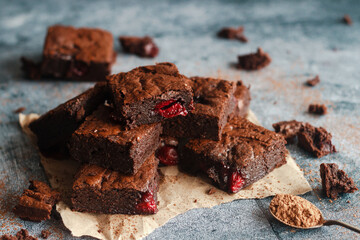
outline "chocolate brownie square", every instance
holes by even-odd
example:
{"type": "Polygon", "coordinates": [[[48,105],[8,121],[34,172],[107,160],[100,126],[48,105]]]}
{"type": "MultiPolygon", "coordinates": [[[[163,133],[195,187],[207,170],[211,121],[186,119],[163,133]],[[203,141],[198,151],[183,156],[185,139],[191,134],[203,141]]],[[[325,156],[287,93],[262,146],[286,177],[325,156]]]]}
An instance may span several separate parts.
{"type": "Polygon", "coordinates": [[[119,39],[121,46],[122,44],[123,51],[127,53],[131,53],[141,57],[153,58],[157,56],[159,52],[159,48],[157,46],[154,42],[153,39],[148,36],[143,37],[125,36],[120,36],[119,39]]]}
{"type": "Polygon", "coordinates": [[[338,169],[338,165],[334,163],[322,163],[320,166],[320,173],[322,181],[322,188],[325,195],[330,198],[335,199],[336,199],[339,193],[352,193],[358,190],[354,183],[353,179],[346,174],[343,170],[338,169]]]}
{"type": "Polygon", "coordinates": [[[26,189],[20,198],[19,203],[15,207],[13,211],[18,216],[23,219],[28,220],[40,222],[40,221],[49,219],[54,205],[60,200],[60,193],[56,191],[51,189],[48,185],[42,182],[38,181],[30,181],[29,189],[26,189]]]}
{"type": "Polygon", "coordinates": [[[321,127],[315,127],[308,123],[304,123],[297,135],[298,139],[298,146],[311,153],[318,158],[320,158],[331,153],[336,152],[336,149],[331,140],[332,139],[332,135],[323,128],[321,127]]]}
{"type": "Polygon", "coordinates": [[[157,212],[157,193],[159,176],[157,170],[158,161],[153,154],[151,155],[137,173],[133,175],[123,175],[116,171],[109,170],[96,165],[91,165],[87,164],[83,166],[75,176],[75,180],[72,187],[73,191],[71,200],[73,210],[83,212],[114,214],[153,214],[157,212]]]}
{"type": "Polygon", "coordinates": [[[92,88],[51,110],[43,115],[38,119],[32,122],[29,126],[32,131],[37,137],[37,144],[41,152],[45,155],[55,157],[61,157],[69,155],[66,145],[67,142],[73,133],[85,119],[85,117],[89,115],[100,105],[104,103],[108,96],[107,86],[103,81],[102,83],[98,83],[92,88]]]}
{"type": "Polygon", "coordinates": [[[130,129],[140,125],[153,123],[162,121],[163,119],[170,118],[180,115],[185,117],[193,108],[193,95],[191,87],[189,84],[189,79],[179,73],[177,67],[171,63],[159,63],[155,65],[139,67],[128,72],[112,75],[107,78],[109,87],[111,90],[113,103],[115,108],[114,119],[126,124],[130,129]]]}
{"type": "Polygon", "coordinates": [[[190,83],[193,89],[194,95],[194,105],[195,109],[184,118],[180,117],[169,119],[163,122],[164,135],[180,138],[192,138],[190,139],[202,138],[214,140],[220,140],[222,130],[226,123],[230,114],[237,110],[232,116],[243,114],[246,112],[250,101],[248,88],[244,87],[241,81],[237,83],[219,79],[199,77],[192,77],[190,83]],[[235,98],[234,93],[236,93],[239,98],[235,98]]]}
{"type": "Polygon", "coordinates": [[[96,81],[104,81],[106,75],[110,74],[112,65],[116,59],[116,54],[113,49],[113,37],[111,33],[102,29],[90,28],[76,28],[69,26],[54,25],[48,28],[47,36],[45,40],[41,70],[42,75],[47,77],[62,78],[66,78],[79,80],[96,81]]]}
{"type": "Polygon", "coordinates": [[[118,171],[125,174],[135,174],[149,156],[155,151],[159,144],[162,128],[160,123],[142,125],[136,128],[128,130],[124,129],[123,126],[111,119],[111,108],[106,106],[101,106],[93,114],[87,117],[85,121],[73,134],[69,142],[69,149],[71,157],[77,161],[85,163],[95,164],[118,171]]]}
{"type": "Polygon", "coordinates": [[[287,151],[285,147],[285,141],[282,136],[252,123],[244,118],[237,117],[229,121],[223,130],[222,136],[220,141],[214,141],[206,139],[195,139],[191,140],[184,146],[179,163],[180,169],[186,172],[194,174],[198,172],[204,174],[212,181],[214,185],[227,192],[234,193],[262,178],[274,169],[286,163],[286,157],[287,151]]]}

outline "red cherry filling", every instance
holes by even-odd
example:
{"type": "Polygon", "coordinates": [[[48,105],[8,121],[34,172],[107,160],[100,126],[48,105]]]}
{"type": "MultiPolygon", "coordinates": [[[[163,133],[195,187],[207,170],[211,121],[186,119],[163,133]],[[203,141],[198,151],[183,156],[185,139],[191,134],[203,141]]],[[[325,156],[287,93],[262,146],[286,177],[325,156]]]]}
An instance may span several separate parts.
{"type": "Polygon", "coordinates": [[[154,43],[150,42],[145,44],[142,46],[142,51],[141,55],[145,57],[148,57],[153,58],[157,56],[159,51],[158,47],[154,44],[154,43]]]}
{"type": "Polygon", "coordinates": [[[156,203],[152,192],[149,191],[142,194],[142,196],[141,201],[137,204],[136,208],[140,213],[147,214],[153,214],[157,212],[158,211],[156,203]]]}
{"type": "Polygon", "coordinates": [[[88,67],[86,63],[79,62],[75,62],[74,67],[72,69],[72,73],[76,76],[81,77],[85,75],[88,71],[88,67]]]}
{"type": "Polygon", "coordinates": [[[245,182],[245,181],[241,176],[239,172],[236,171],[231,173],[231,176],[228,183],[229,185],[229,190],[231,193],[235,193],[237,192],[244,186],[245,182]]]}
{"type": "Polygon", "coordinates": [[[162,164],[167,165],[174,165],[178,164],[178,153],[175,147],[173,146],[165,145],[158,150],[157,155],[158,158],[162,164]]]}
{"type": "Polygon", "coordinates": [[[171,118],[180,115],[185,116],[189,113],[188,112],[185,107],[181,104],[179,100],[177,101],[173,99],[172,99],[158,103],[155,107],[154,111],[166,118],[171,118]]]}

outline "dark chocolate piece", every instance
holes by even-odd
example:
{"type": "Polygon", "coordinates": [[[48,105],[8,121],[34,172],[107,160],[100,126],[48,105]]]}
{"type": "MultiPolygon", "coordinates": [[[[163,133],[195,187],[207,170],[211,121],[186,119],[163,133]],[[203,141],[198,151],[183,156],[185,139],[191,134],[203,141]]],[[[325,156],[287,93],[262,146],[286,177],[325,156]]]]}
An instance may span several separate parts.
{"type": "Polygon", "coordinates": [[[189,112],[193,110],[193,95],[191,87],[189,84],[189,79],[179,73],[177,67],[171,63],[159,63],[155,65],[139,67],[125,73],[121,73],[114,75],[108,77],[108,84],[111,90],[113,103],[115,108],[114,114],[114,118],[131,128],[141,125],[159,122],[167,118],[171,118],[179,115],[186,116],[189,112]]]}
{"type": "Polygon", "coordinates": [[[312,79],[310,79],[306,81],[306,85],[310,86],[314,86],[318,84],[319,82],[320,84],[320,79],[318,75],[316,76],[312,79]]]}
{"type": "Polygon", "coordinates": [[[334,163],[322,163],[320,166],[320,173],[322,181],[322,188],[325,195],[330,198],[335,199],[337,198],[339,193],[352,193],[358,190],[358,189],[355,185],[353,179],[346,174],[343,170],[338,169],[338,165],[334,163]]]}
{"type": "Polygon", "coordinates": [[[91,28],[76,28],[69,26],[54,25],[48,28],[48,30],[44,45],[42,60],[40,69],[38,64],[32,62],[22,58],[23,68],[30,79],[37,79],[41,77],[48,77],[92,81],[104,81],[106,75],[110,74],[112,65],[116,60],[116,54],[113,49],[113,38],[111,33],[101,29],[91,28]]]}
{"type": "Polygon", "coordinates": [[[326,105],[322,104],[310,104],[308,110],[308,112],[314,114],[323,115],[327,114],[327,109],[326,105]]]}
{"type": "Polygon", "coordinates": [[[199,172],[204,174],[212,180],[213,184],[221,189],[230,193],[238,192],[241,189],[257,181],[262,178],[274,169],[281,166],[286,163],[286,158],[287,151],[285,147],[285,141],[282,136],[250,122],[244,118],[234,118],[228,122],[223,131],[222,136],[220,141],[215,141],[204,139],[195,139],[188,142],[183,149],[179,164],[180,169],[193,174],[199,172]]]}
{"type": "Polygon", "coordinates": [[[217,35],[219,36],[217,37],[229,39],[234,39],[238,40],[242,42],[248,42],[248,40],[244,35],[244,28],[245,27],[241,26],[237,28],[227,27],[225,27],[220,30],[217,35]]]}
{"type": "Polygon", "coordinates": [[[73,186],[72,203],[74,211],[97,213],[114,214],[153,214],[157,212],[157,200],[158,180],[159,176],[157,170],[158,160],[152,154],[140,169],[135,175],[122,175],[118,172],[107,169],[94,165],[83,165],[75,177],[73,186]]]}
{"type": "Polygon", "coordinates": [[[350,15],[347,14],[343,16],[345,17],[342,18],[342,22],[348,25],[352,25],[352,20],[350,16],[350,15]]]}
{"type": "Polygon", "coordinates": [[[243,85],[241,81],[237,83],[219,79],[199,77],[192,77],[190,83],[194,92],[194,104],[195,108],[186,118],[178,117],[164,121],[163,124],[164,129],[163,134],[169,136],[180,138],[192,138],[190,139],[202,138],[214,140],[220,140],[222,130],[226,123],[230,114],[233,113],[232,117],[247,113],[250,98],[248,89],[243,85]],[[235,90],[239,98],[234,97],[235,90]]]}
{"type": "Polygon", "coordinates": [[[260,48],[258,48],[256,53],[254,53],[238,56],[238,62],[237,67],[238,69],[249,70],[258,70],[265,67],[271,63],[271,59],[269,55],[266,53],[260,48]]]}
{"type": "Polygon", "coordinates": [[[272,125],[275,130],[275,132],[283,135],[287,142],[287,143],[291,143],[295,142],[295,138],[303,125],[304,125],[304,123],[296,121],[297,120],[294,120],[290,121],[283,121],[276,123],[275,123],[272,125]]]}
{"type": "Polygon", "coordinates": [[[19,203],[15,207],[13,211],[18,216],[23,219],[33,221],[40,222],[40,221],[49,219],[54,205],[60,200],[60,193],[56,191],[51,189],[48,185],[42,182],[38,181],[30,181],[29,189],[26,189],[20,198],[19,203]]]}
{"type": "Polygon", "coordinates": [[[159,49],[151,37],[147,36],[143,37],[125,36],[120,36],[119,39],[120,43],[122,46],[124,52],[136,54],[137,56],[149,58],[153,58],[157,56],[159,52],[159,49]]]}
{"type": "Polygon", "coordinates": [[[32,122],[29,126],[32,131],[37,137],[37,143],[40,150],[44,155],[61,158],[68,155],[68,151],[66,145],[71,135],[80,125],[84,121],[86,116],[90,115],[98,106],[104,103],[108,96],[107,87],[105,83],[97,83],[94,88],[88,90],[74,98],[62,104],[46,113],[36,120],[32,122]]]}
{"type": "Polygon", "coordinates": [[[143,125],[130,130],[126,130],[120,125],[111,119],[111,107],[101,106],[93,114],[87,117],[85,121],[73,134],[69,143],[69,149],[71,157],[80,162],[93,164],[119,171],[125,174],[135,174],[149,156],[155,151],[159,144],[159,140],[162,128],[160,123],[156,123],[147,125],[143,125]]]}
{"type": "Polygon", "coordinates": [[[318,158],[322,157],[331,153],[336,152],[335,146],[331,144],[333,143],[331,141],[332,137],[331,133],[327,132],[324,128],[320,127],[317,128],[313,126],[308,123],[305,123],[301,128],[297,136],[298,136],[298,146],[311,153],[318,158]]]}
{"type": "Polygon", "coordinates": [[[39,239],[32,236],[30,236],[28,230],[24,229],[20,229],[14,236],[10,235],[4,235],[0,236],[0,240],[37,240],[39,239]]]}

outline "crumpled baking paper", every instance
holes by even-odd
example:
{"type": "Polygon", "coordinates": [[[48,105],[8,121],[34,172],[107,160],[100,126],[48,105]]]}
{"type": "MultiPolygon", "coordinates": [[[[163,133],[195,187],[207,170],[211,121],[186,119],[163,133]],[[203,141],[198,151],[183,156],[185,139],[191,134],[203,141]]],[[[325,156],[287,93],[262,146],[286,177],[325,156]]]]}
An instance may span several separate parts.
{"type": "MultiPolygon", "coordinates": [[[[71,232],[74,236],[78,237],[86,235],[101,239],[139,239],[148,235],[157,228],[163,225],[171,219],[191,209],[198,208],[209,208],[238,199],[264,198],[278,193],[298,195],[312,190],[302,172],[296,164],[293,158],[289,154],[286,164],[276,169],[262,179],[248,187],[235,194],[229,194],[217,189],[212,195],[206,194],[212,186],[206,180],[179,172],[176,166],[164,167],[161,168],[164,177],[159,187],[158,196],[159,205],[157,214],[148,216],[134,215],[124,215],[96,214],[76,212],[70,209],[70,197],[72,180],[79,164],[69,159],[61,160],[55,160],[41,156],[41,162],[49,179],[51,186],[57,189],[61,192],[63,197],[61,202],[56,205],[56,209],[60,214],[64,224],[71,232]]],[[[30,114],[28,115],[20,114],[18,119],[23,130],[31,139],[35,141],[35,137],[28,127],[29,123],[40,116],[36,114],[30,114]]],[[[254,114],[249,110],[248,119],[257,124],[259,124],[254,114]]]]}

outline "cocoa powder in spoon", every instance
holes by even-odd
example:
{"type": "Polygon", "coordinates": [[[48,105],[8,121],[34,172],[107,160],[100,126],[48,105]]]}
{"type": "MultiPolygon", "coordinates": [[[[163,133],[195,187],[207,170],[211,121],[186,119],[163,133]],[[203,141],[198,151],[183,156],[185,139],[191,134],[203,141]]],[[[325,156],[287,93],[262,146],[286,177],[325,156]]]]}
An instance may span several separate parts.
{"type": "Polygon", "coordinates": [[[278,218],[284,222],[290,225],[297,227],[302,227],[306,228],[321,225],[324,221],[321,213],[319,209],[317,208],[311,203],[305,199],[300,197],[288,194],[277,194],[273,199],[270,204],[270,211],[278,218]]]}

